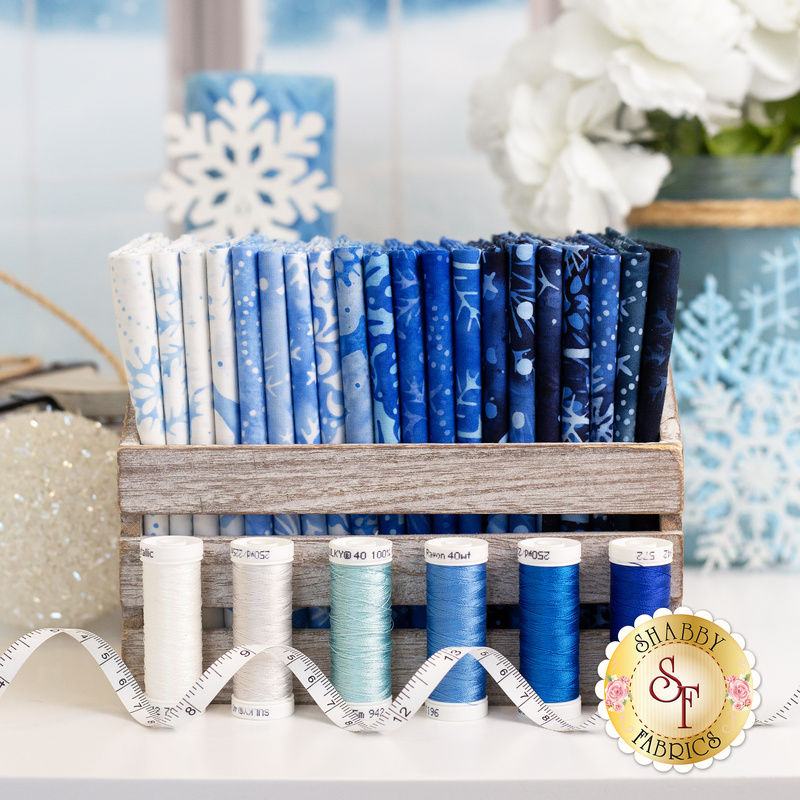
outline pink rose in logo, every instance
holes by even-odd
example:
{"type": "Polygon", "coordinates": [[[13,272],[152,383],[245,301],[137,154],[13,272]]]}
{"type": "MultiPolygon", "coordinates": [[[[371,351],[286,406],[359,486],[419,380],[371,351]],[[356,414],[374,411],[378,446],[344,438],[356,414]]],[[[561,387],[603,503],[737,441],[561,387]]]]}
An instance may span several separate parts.
{"type": "Polygon", "coordinates": [[[734,711],[741,711],[745,705],[749,706],[751,701],[751,689],[749,685],[745,680],[730,675],[727,680],[727,690],[728,696],[733,702],[734,711]]]}
{"type": "Polygon", "coordinates": [[[624,703],[620,701],[618,701],[613,704],[613,710],[618,713],[622,712],[624,707],[624,703]]]}
{"type": "Polygon", "coordinates": [[[613,711],[621,711],[624,704],[628,697],[630,685],[629,678],[624,676],[621,678],[615,678],[610,681],[606,687],[605,691],[606,707],[613,707],[613,711]]]}

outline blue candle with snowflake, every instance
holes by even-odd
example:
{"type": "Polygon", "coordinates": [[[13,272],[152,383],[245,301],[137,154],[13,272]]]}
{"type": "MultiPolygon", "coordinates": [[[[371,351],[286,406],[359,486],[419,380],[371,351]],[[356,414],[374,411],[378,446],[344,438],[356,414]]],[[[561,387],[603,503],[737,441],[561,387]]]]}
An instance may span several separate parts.
{"type": "MultiPolygon", "coordinates": [[[[372,443],[374,438],[369,367],[367,359],[368,348],[363,266],[362,262],[363,250],[362,245],[340,236],[333,251],[339,321],[340,344],[345,414],[345,433],[347,443],[372,443]]],[[[378,530],[377,518],[373,515],[351,515],[351,530],[354,535],[367,534],[376,534],[378,530]]]]}
{"type": "MultiPolygon", "coordinates": [[[[364,260],[368,344],[372,386],[374,439],[376,443],[400,443],[400,426],[398,372],[392,292],[388,254],[381,248],[365,246],[364,260]]],[[[381,535],[396,535],[405,533],[405,523],[403,515],[381,514],[378,520],[381,535]]]]}
{"type": "MultiPolygon", "coordinates": [[[[180,265],[187,385],[190,412],[189,441],[192,445],[215,445],[215,427],[213,398],[206,270],[204,247],[190,246],[180,253],[180,265]]],[[[219,536],[219,516],[207,514],[193,514],[193,532],[195,536],[219,536]]]]}
{"type": "MultiPolygon", "coordinates": [[[[489,242],[481,241],[470,243],[481,248],[482,356],[482,437],[484,442],[505,442],[508,438],[508,328],[507,313],[508,291],[508,257],[505,250],[489,242]]],[[[503,513],[487,516],[486,533],[508,532],[508,516],[503,513]]]]}
{"type": "Polygon", "coordinates": [[[647,242],[642,242],[650,255],[645,323],[640,370],[636,427],[636,441],[648,442],[658,441],[662,414],[666,391],[678,296],[678,285],[680,269],[680,251],[674,248],[647,242]]]}
{"type": "MultiPolygon", "coordinates": [[[[170,445],[189,445],[189,408],[187,387],[179,254],[181,248],[191,243],[187,237],[157,250],[152,253],[152,268],[156,307],[161,373],[164,406],[166,443],[170,445]]],[[[192,514],[170,515],[170,535],[192,535],[192,514]]]]}
{"type": "MultiPolygon", "coordinates": [[[[151,261],[152,250],[167,245],[166,237],[145,235],[136,239],[109,255],[113,302],[120,348],[140,441],[147,445],[166,445],[163,394],[159,356],[158,333],[151,261]]],[[[168,515],[144,515],[142,532],[146,535],[169,535],[168,515]]]]}
{"type": "MultiPolygon", "coordinates": [[[[509,366],[509,442],[528,443],[535,441],[535,377],[536,371],[535,348],[536,323],[535,319],[536,285],[536,267],[535,258],[538,242],[522,241],[510,241],[506,246],[509,256],[509,304],[508,308],[510,361],[509,366]]],[[[513,533],[537,532],[539,528],[537,514],[515,514],[509,516],[509,529],[513,533]]]]}
{"type": "MultiPolygon", "coordinates": [[[[238,371],[236,353],[235,321],[230,243],[222,243],[210,247],[206,252],[206,269],[209,309],[209,320],[216,443],[222,445],[240,444],[240,421],[238,391],[238,371]]],[[[245,535],[244,516],[230,515],[220,515],[220,535],[236,537],[245,535]]]]}
{"type": "MultiPolygon", "coordinates": [[[[295,441],[302,444],[321,444],[317,390],[317,377],[308,260],[305,252],[286,252],[284,256],[284,267],[288,320],[295,441]]],[[[326,535],[327,523],[324,514],[302,514],[301,521],[303,535],[326,535]]]]}
{"type": "MultiPolygon", "coordinates": [[[[422,443],[428,441],[428,416],[426,396],[424,322],[423,313],[421,265],[417,250],[396,240],[387,240],[385,244],[389,252],[396,339],[398,358],[402,441],[408,443],[422,443]]],[[[431,534],[431,521],[428,515],[406,515],[406,531],[410,534],[431,534]]]]}
{"type": "MultiPolygon", "coordinates": [[[[448,251],[429,242],[417,241],[414,246],[419,249],[423,278],[426,332],[429,441],[436,443],[456,443],[453,322],[451,295],[452,287],[452,273],[450,257],[448,251]]],[[[438,514],[433,516],[432,525],[433,533],[443,535],[455,533],[457,529],[456,515],[438,514]]]]}
{"type": "Polygon", "coordinates": [[[212,240],[244,236],[254,231],[279,239],[309,239],[316,235],[330,235],[332,215],[341,202],[340,193],[332,186],[334,87],[332,79],[320,77],[209,72],[192,75],[186,83],[186,119],[180,114],[168,115],[165,125],[168,140],[167,155],[178,160],[175,170],[162,176],[161,185],[147,196],[149,209],[168,213],[169,220],[212,240]]]}
{"type": "MultiPolygon", "coordinates": [[[[278,244],[271,244],[263,247],[258,253],[259,297],[261,316],[262,343],[268,441],[273,444],[295,444],[294,411],[292,391],[287,305],[282,246],[278,244]]],[[[273,533],[277,535],[298,535],[302,533],[300,518],[297,514],[275,514],[273,518],[273,533]]]]}
{"type": "MultiPolygon", "coordinates": [[[[321,440],[323,444],[337,444],[345,442],[344,407],[338,316],[332,246],[329,240],[318,238],[311,241],[307,249],[311,286],[315,349],[317,369],[317,385],[320,419],[321,440]]],[[[347,515],[327,514],[328,536],[344,536],[350,534],[350,521],[347,515]]]]}
{"type": "Polygon", "coordinates": [[[603,241],[621,253],[620,306],[618,332],[617,367],[615,386],[615,423],[614,442],[633,442],[635,438],[639,377],[646,308],[650,256],[646,249],[631,239],[609,228],[603,241]]]}
{"type": "MultiPolygon", "coordinates": [[[[267,444],[268,440],[262,347],[260,308],[258,296],[258,274],[257,253],[263,242],[263,237],[254,235],[234,243],[231,251],[233,280],[241,429],[240,434],[241,442],[245,444],[267,444]]],[[[272,533],[272,521],[270,515],[245,515],[245,535],[267,535],[272,533]]]]}

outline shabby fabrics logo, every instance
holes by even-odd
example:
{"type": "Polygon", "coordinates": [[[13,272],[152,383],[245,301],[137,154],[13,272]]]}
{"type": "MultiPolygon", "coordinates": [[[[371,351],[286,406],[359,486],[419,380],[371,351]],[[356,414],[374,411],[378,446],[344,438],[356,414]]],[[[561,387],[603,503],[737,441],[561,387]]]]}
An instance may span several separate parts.
{"type": "Polygon", "coordinates": [[[754,656],[744,649],[744,641],[724,620],[715,620],[706,612],[693,613],[689,608],[679,608],[673,613],[666,609],[636,618],[635,627],[621,628],[618,642],[612,642],[607,649],[608,660],[600,664],[597,694],[601,701],[598,712],[609,721],[605,727],[624,753],[633,754],[638,764],[652,764],[660,771],[688,772],[695,766],[702,769],[728,756],[732,747],[743,743],[746,730],[756,722],[752,712],[758,705],[758,673],[753,670],[754,656]]]}

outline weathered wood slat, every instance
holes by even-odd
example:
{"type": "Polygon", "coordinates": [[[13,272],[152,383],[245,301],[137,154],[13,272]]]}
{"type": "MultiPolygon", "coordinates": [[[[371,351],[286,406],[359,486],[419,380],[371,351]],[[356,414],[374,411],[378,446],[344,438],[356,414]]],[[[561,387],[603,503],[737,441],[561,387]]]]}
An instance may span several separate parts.
{"type": "Polygon", "coordinates": [[[679,444],[530,444],[278,445],[221,447],[119,447],[119,499],[121,511],[129,513],[247,513],[480,513],[545,513],[673,514],[682,512],[682,452],[679,444]]]}
{"type": "MultiPolygon", "coordinates": [[[[328,547],[331,537],[291,537],[295,544],[293,592],[294,605],[299,607],[324,606],[329,604],[329,576],[328,547]]],[[[425,605],[425,581],[424,542],[434,536],[389,536],[393,543],[392,580],[392,602],[397,605],[425,605]]],[[[487,569],[487,602],[491,604],[518,603],[518,565],[516,551],[516,542],[530,534],[483,534],[475,537],[487,540],[490,548],[487,569]]],[[[620,533],[571,533],[554,535],[581,540],[582,558],[580,570],[581,602],[589,603],[609,602],[608,543],[620,533]]],[[[204,556],[202,564],[202,581],[203,605],[213,607],[224,607],[232,604],[232,573],[229,552],[230,537],[204,539],[204,556]]],[[[141,564],[139,557],[139,538],[122,537],[120,544],[122,606],[130,612],[142,605],[141,564]]],[[[626,534],[632,536],[662,536],[674,544],[674,564],[683,565],[683,535],[679,532],[660,533],[651,531],[626,534]]],[[[682,567],[672,570],[672,598],[682,597],[682,567]]],[[[130,617],[132,625],[137,626],[136,617],[130,617]]]]}
{"type": "MultiPolygon", "coordinates": [[[[393,632],[392,669],[392,691],[395,696],[426,658],[426,634],[424,630],[398,630],[393,632]]],[[[608,630],[581,631],[580,642],[580,688],[584,704],[598,703],[593,691],[597,680],[597,667],[602,659],[609,637],[608,630]]],[[[330,676],[330,655],[327,630],[296,630],[293,636],[293,645],[313,659],[326,675],[330,676]]],[[[123,631],[123,645],[127,654],[126,661],[137,680],[143,685],[144,634],[141,629],[123,631]]],[[[215,630],[204,632],[204,668],[232,647],[232,630],[215,630]]],[[[519,634],[514,630],[487,631],[487,644],[503,653],[518,667],[519,663],[519,634]]],[[[487,683],[489,702],[498,705],[511,704],[506,696],[490,678],[487,683]]],[[[295,700],[299,705],[314,702],[295,679],[295,700]]],[[[231,688],[230,682],[217,697],[215,703],[230,702],[231,688]]]]}
{"type": "Polygon", "coordinates": [[[129,412],[118,453],[120,509],[125,513],[501,513],[575,513],[680,514],[683,500],[682,443],[671,386],[664,407],[660,442],[629,444],[500,444],[300,445],[151,447],[139,445],[129,412]]]}

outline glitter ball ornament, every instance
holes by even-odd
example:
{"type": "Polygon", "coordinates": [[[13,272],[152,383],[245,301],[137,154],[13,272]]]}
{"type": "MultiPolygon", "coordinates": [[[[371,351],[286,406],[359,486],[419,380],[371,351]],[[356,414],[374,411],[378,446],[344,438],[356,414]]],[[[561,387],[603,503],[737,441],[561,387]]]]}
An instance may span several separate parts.
{"type": "Polygon", "coordinates": [[[0,622],[32,628],[48,625],[80,625],[113,608],[118,603],[118,517],[116,487],[116,435],[80,415],[61,412],[27,411],[0,416],[0,622]]]}

